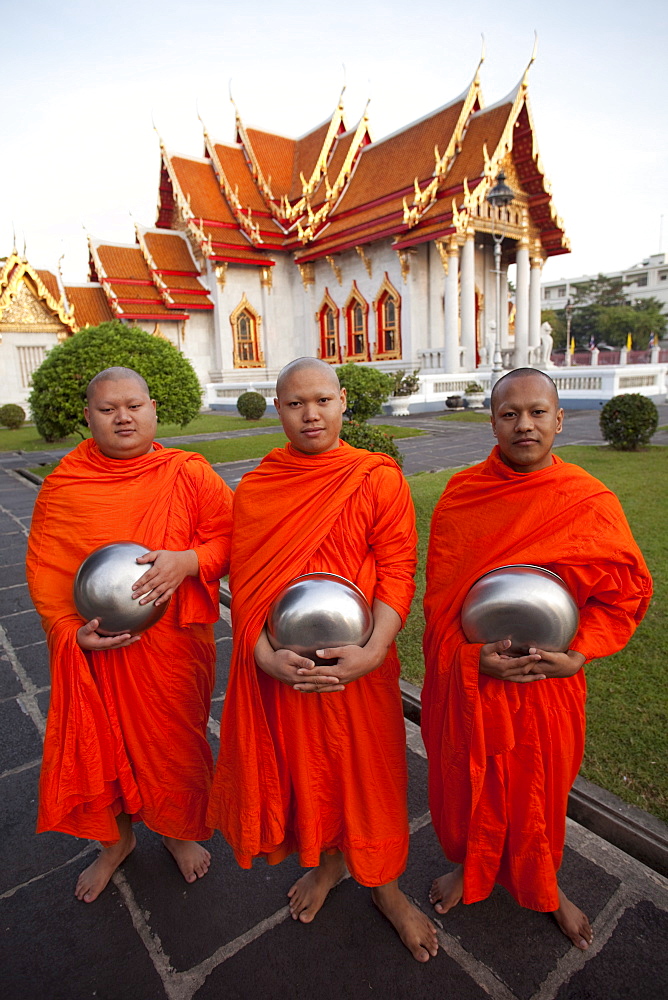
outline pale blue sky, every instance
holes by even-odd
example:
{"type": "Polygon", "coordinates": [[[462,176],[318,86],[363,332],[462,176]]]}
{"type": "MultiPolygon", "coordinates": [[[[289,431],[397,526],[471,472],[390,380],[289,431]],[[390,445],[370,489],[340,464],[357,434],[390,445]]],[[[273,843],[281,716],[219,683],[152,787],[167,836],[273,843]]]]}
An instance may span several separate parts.
{"type": "Polygon", "coordinates": [[[87,260],[84,226],[92,235],[119,242],[133,242],[132,217],[145,226],[154,224],[159,172],[159,151],[153,120],[171,151],[201,156],[202,141],[198,110],[213,138],[229,143],[234,137],[234,114],[228,98],[229,82],[245,123],[298,137],[329,116],[339,97],[345,66],[347,123],[357,121],[370,95],[370,125],[375,138],[382,137],[451,100],[467,87],[477,67],[484,33],[486,56],[481,75],[486,104],[495,103],[515,87],[529,61],[536,29],[539,53],[530,73],[530,97],[539,150],[574,252],[545,265],[547,280],[626,267],[668,246],[668,119],[666,96],[667,37],[665,3],[654,0],[625,3],[616,0],[565,0],[550,5],[511,0],[464,5],[447,0],[270,2],[116,0],[102,6],[76,0],[0,1],[4,92],[0,165],[0,256],[11,250],[13,225],[33,264],[53,270],[61,253],[66,281],[85,281],[87,260]]]}

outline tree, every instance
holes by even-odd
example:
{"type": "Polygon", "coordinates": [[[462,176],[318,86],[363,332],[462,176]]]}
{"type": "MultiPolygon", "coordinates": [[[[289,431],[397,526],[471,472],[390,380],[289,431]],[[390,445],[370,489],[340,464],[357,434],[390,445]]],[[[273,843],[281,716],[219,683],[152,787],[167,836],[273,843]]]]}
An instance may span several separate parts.
{"type": "Polygon", "coordinates": [[[46,441],[55,441],[85,427],[83,408],[87,384],[93,376],[105,368],[119,366],[132,368],[145,378],[156,401],[160,421],[186,425],[200,410],[202,393],[196,374],[189,361],[168,341],[115,320],[79,332],[50,351],[42,364],[33,375],[29,403],[38,432],[46,441]]]}
{"type": "Polygon", "coordinates": [[[346,387],[348,407],[346,411],[347,417],[361,423],[382,412],[382,405],[394,391],[395,381],[393,377],[374,368],[366,367],[353,363],[349,363],[336,369],[342,387],[346,387]]]}
{"type": "MultiPolygon", "coordinates": [[[[660,336],[665,332],[668,322],[668,317],[663,313],[661,302],[655,298],[630,298],[624,280],[600,275],[596,278],[574,285],[571,331],[577,346],[587,349],[591,342],[597,343],[602,341],[611,346],[623,347],[630,333],[635,349],[646,349],[652,332],[660,336]]],[[[556,347],[564,347],[565,340],[565,309],[547,312],[542,315],[551,323],[556,347]]]]}

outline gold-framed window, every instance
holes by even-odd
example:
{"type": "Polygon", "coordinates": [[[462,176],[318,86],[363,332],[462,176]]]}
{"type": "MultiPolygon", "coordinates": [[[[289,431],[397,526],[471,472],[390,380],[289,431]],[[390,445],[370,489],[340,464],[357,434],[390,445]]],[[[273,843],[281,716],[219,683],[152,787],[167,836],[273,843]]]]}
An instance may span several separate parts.
{"type": "Polygon", "coordinates": [[[374,354],[374,359],[398,359],[402,358],[401,333],[401,297],[396,289],[392,284],[386,272],[384,279],[374,303],[374,309],[376,316],[376,348],[374,354]]]}
{"type": "Polygon", "coordinates": [[[339,310],[326,289],[321,305],[316,315],[319,333],[319,345],[318,356],[323,360],[332,364],[338,364],[340,360],[339,333],[339,310]]]}
{"type": "Polygon", "coordinates": [[[368,304],[359,291],[355,282],[353,282],[353,287],[344,308],[344,314],[346,329],[346,361],[366,361],[370,360],[368,336],[368,304]]]}
{"type": "Polygon", "coordinates": [[[265,367],[265,360],[260,344],[260,338],[261,316],[252,306],[244,293],[241,301],[231,315],[230,320],[232,329],[234,368],[265,367]]]}

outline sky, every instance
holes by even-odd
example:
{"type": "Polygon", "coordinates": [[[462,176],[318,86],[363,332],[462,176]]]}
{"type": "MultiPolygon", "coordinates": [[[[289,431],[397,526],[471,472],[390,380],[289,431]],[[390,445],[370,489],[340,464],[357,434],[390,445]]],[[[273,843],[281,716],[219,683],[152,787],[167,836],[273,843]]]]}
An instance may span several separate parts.
{"type": "Polygon", "coordinates": [[[344,84],[347,125],[356,124],[368,100],[372,137],[380,139],[452,100],[469,87],[485,45],[481,79],[485,105],[494,104],[513,90],[523,76],[537,38],[537,54],[529,75],[529,96],[540,156],[573,249],[572,254],[547,260],[544,280],[623,269],[668,248],[668,106],[665,82],[668,31],[664,0],[564,0],[552,4],[511,0],[466,4],[449,0],[328,0],[255,0],[251,3],[226,0],[117,0],[107,5],[78,0],[0,0],[4,97],[0,129],[0,258],[12,250],[13,240],[34,266],[55,271],[60,257],[66,282],[83,283],[87,276],[87,234],[113,242],[134,243],[134,222],[147,226],[155,224],[160,161],[158,132],[170,152],[202,156],[202,121],[215,141],[234,142],[233,96],[245,124],[297,138],[331,116],[344,84]]]}

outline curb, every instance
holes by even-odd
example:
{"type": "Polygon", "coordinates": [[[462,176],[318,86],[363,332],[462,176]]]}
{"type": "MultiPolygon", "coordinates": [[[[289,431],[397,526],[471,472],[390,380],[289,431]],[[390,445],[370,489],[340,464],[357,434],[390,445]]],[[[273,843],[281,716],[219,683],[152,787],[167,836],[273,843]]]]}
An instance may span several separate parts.
{"type": "MultiPolygon", "coordinates": [[[[569,796],[567,814],[573,820],[658,873],[668,877],[668,825],[645,811],[626,803],[617,796],[578,775],[569,796]]],[[[421,718],[420,688],[401,679],[400,684],[405,717],[419,726],[421,718]]]]}

